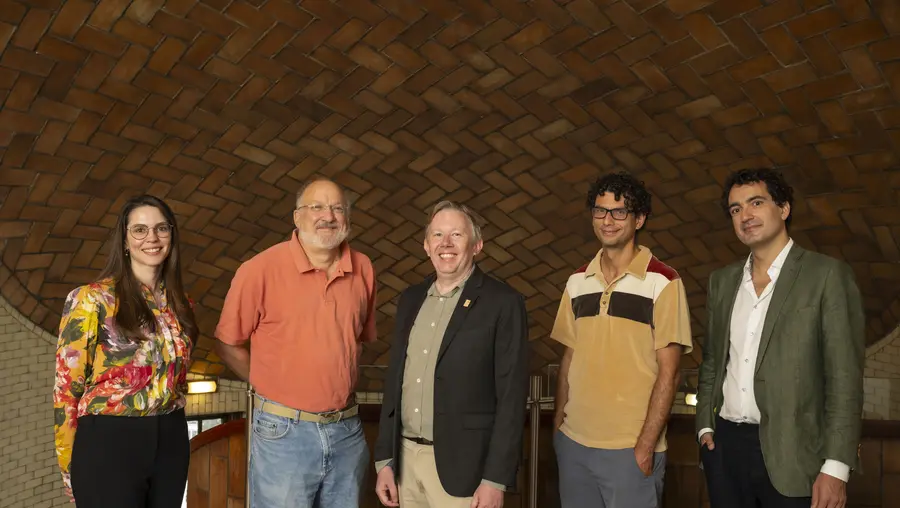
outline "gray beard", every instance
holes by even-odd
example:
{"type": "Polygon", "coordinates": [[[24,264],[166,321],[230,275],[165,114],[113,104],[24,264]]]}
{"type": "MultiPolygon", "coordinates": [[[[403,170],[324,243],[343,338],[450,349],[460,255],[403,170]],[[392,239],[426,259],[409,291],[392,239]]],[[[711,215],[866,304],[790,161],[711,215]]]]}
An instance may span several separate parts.
{"type": "Polygon", "coordinates": [[[326,241],[321,238],[317,234],[298,231],[301,241],[306,244],[319,248],[329,250],[336,248],[349,236],[349,227],[345,227],[338,231],[338,234],[333,239],[326,241]]]}

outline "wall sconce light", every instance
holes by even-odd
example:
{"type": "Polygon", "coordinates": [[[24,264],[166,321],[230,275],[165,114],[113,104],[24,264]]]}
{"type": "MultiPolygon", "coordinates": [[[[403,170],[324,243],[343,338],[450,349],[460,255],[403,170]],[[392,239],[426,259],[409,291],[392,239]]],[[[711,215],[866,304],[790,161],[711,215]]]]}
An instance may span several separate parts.
{"type": "Polygon", "coordinates": [[[217,383],[213,380],[206,381],[192,381],[188,382],[188,394],[199,394],[212,393],[216,392],[217,388],[217,383]]]}
{"type": "Polygon", "coordinates": [[[689,406],[696,406],[697,402],[697,394],[695,393],[687,393],[685,396],[685,404],[689,406]]]}

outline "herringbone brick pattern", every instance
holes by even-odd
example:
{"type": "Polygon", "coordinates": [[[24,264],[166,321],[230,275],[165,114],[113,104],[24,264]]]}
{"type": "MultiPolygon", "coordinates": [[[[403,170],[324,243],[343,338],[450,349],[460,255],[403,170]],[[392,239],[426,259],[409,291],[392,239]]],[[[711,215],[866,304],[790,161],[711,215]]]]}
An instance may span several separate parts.
{"type": "MultiPolygon", "coordinates": [[[[63,297],[73,286],[90,280],[105,261],[107,231],[125,197],[141,190],[167,198],[178,214],[185,244],[187,276],[203,327],[194,370],[218,374],[224,369],[211,350],[211,335],[232,274],[243,259],[289,236],[293,191],[312,174],[330,175],[350,190],[354,198],[354,244],[372,258],[379,273],[380,341],[365,351],[365,363],[385,363],[397,293],[431,271],[420,244],[426,209],[441,198],[459,199],[479,210],[489,222],[482,266],[527,295],[536,369],[555,358],[559,350],[546,339],[566,276],[597,249],[582,202],[588,182],[602,172],[623,168],[642,176],[655,194],[655,214],[641,240],[682,273],[691,296],[695,335],[703,337],[705,284],[708,272],[745,254],[716,203],[725,173],[751,164],[783,167],[800,193],[793,235],[800,244],[851,261],[867,298],[871,338],[881,337],[900,320],[900,172],[900,5],[891,0],[456,0],[201,0],[0,0],[0,239],[3,243],[0,293],[48,331],[56,330],[63,297]]],[[[363,389],[378,389],[378,379],[366,380],[363,389]]]]}

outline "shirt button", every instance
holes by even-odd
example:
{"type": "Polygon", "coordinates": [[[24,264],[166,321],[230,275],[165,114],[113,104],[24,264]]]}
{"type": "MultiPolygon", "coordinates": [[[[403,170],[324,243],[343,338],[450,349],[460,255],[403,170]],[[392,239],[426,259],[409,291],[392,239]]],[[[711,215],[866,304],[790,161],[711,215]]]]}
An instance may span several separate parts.
{"type": "Polygon", "coordinates": [[[420,380],[422,379],[418,378],[416,380],[417,383],[419,383],[422,381],[420,380]]]}
{"type": "Polygon", "coordinates": [[[443,302],[444,300],[444,298],[442,297],[438,299],[440,300],[438,301],[443,302]]]}
{"type": "Polygon", "coordinates": [[[420,411],[418,410],[420,409],[416,408],[414,410],[415,413],[417,413],[420,411]]]}
{"type": "Polygon", "coordinates": [[[427,349],[423,350],[424,355],[425,354],[429,353],[428,352],[427,349]]]}
{"type": "Polygon", "coordinates": [[[749,363],[749,359],[745,359],[745,363],[749,363]]]}
{"type": "Polygon", "coordinates": [[[747,390],[748,389],[744,388],[743,387],[742,392],[746,392],[747,390]]]}
{"type": "Polygon", "coordinates": [[[431,327],[435,327],[435,323],[433,321],[431,324],[431,327]]]}

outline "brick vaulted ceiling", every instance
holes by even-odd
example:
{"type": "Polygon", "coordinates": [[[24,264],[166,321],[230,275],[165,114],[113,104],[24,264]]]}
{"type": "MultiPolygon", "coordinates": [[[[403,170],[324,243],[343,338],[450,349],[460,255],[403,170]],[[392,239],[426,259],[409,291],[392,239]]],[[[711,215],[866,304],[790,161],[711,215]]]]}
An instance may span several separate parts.
{"type": "MultiPolygon", "coordinates": [[[[332,176],[355,198],[354,245],[372,258],[379,273],[379,341],[365,351],[364,363],[385,363],[397,293],[431,271],[420,245],[426,209],[442,197],[472,204],[489,222],[482,266],[528,296],[535,369],[556,358],[559,350],[546,339],[566,276],[597,250],[582,203],[588,182],[605,171],[627,168],[647,182],[655,196],[655,214],[642,241],[683,274],[690,297],[695,335],[702,338],[707,273],[745,254],[716,203],[725,174],[733,168],[760,165],[782,167],[799,193],[793,235],[800,244],[852,262],[866,298],[871,342],[900,321],[900,171],[900,8],[894,0],[457,0],[340,1],[232,0],[0,0],[0,240],[3,244],[0,292],[24,314],[54,334],[65,293],[95,276],[105,260],[107,234],[124,199],[142,190],[164,197],[178,212],[184,243],[186,275],[204,333],[196,348],[196,372],[219,374],[225,369],[211,351],[213,330],[232,274],[241,261],[290,235],[293,191],[314,173],[332,176]]],[[[378,389],[378,375],[371,375],[363,386],[378,389]]],[[[700,348],[684,366],[696,367],[700,348]]]]}

